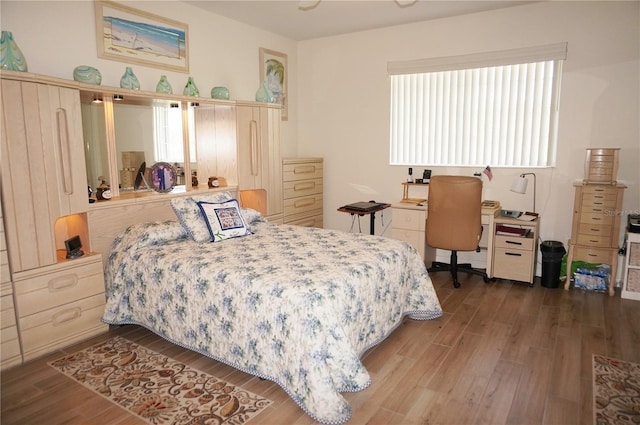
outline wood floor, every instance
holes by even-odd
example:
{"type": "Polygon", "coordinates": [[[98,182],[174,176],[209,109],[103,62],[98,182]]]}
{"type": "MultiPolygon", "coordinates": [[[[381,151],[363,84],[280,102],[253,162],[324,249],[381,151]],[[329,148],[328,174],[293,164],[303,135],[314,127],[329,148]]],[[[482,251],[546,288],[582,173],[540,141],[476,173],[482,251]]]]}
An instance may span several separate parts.
{"type": "MultiPolygon", "coordinates": [[[[441,319],[423,322],[407,320],[383,343],[366,353],[362,360],[372,376],[372,385],[364,391],[344,395],[353,408],[350,424],[592,424],[591,355],[596,353],[640,364],[640,302],[584,291],[543,288],[538,283],[533,287],[501,280],[486,284],[477,276],[461,276],[462,287],[454,290],[447,273],[435,273],[432,278],[445,313],[441,319]]],[[[261,380],[169,343],[139,327],[124,325],[94,339],[1,373],[1,421],[2,425],[21,424],[141,424],[140,420],[46,365],[47,361],[78,350],[115,335],[122,335],[140,344],[271,399],[275,403],[249,423],[253,425],[315,424],[276,384],[261,380]]]]}

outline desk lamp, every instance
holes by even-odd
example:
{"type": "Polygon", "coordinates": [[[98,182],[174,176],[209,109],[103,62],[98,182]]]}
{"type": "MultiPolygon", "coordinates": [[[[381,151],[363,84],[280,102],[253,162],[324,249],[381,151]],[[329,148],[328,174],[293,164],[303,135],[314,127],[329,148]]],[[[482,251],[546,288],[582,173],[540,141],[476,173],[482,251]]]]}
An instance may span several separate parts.
{"type": "Polygon", "coordinates": [[[533,211],[531,212],[536,212],[535,204],[536,192],[536,177],[535,173],[523,173],[513,181],[510,191],[521,194],[525,194],[527,189],[528,179],[524,176],[532,175],[534,183],[533,196],[533,211]]]}

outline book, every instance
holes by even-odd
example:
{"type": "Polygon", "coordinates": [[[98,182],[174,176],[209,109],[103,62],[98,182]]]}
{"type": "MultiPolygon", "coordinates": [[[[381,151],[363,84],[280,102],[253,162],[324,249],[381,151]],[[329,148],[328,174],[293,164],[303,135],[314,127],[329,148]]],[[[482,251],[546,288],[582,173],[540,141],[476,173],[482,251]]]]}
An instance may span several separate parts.
{"type": "Polygon", "coordinates": [[[521,237],[525,237],[529,234],[530,230],[529,228],[524,228],[511,226],[501,225],[496,225],[496,235],[501,235],[521,237]]]}
{"type": "Polygon", "coordinates": [[[525,213],[518,217],[517,218],[518,220],[527,221],[533,221],[537,219],[539,215],[538,213],[532,212],[525,212],[525,213]]]}

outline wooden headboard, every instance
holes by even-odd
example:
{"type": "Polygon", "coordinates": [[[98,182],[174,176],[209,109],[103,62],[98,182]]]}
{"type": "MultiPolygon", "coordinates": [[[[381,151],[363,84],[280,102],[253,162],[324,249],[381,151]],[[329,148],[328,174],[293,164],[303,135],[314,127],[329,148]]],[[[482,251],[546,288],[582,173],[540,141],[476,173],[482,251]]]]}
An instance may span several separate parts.
{"type": "Polygon", "coordinates": [[[208,193],[229,191],[237,199],[237,187],[225,187],[217,189],[203,189],[186,192],[161,194],[153,192],[137,198],[103,201],[91,205],[88,214],[89,241],[90,239],[89,251],[101,253],[105,262],[114,239],[131,225],[147,222],[170,220],[178,220],[170,204],[171,199],[175,197],[201,195],[208,193]]]}

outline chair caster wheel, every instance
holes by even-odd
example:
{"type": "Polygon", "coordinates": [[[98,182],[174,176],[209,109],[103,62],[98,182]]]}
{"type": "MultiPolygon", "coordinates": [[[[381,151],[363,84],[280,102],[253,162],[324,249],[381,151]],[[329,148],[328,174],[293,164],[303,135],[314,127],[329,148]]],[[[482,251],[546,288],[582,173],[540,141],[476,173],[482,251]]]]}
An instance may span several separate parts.
{"type": "Polygon", "coordinates": [[[460,283],[458,281],[454,281],[453,284],[454,288],[458,288],[460,287],[460,283]]]}
{"type": "Polygon", "coordinates": [[[489,283],[491,279],[487,276],[484,276],[483,279],[484,283],[489,283]]]}

